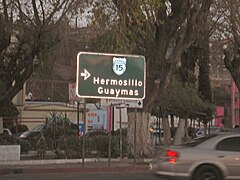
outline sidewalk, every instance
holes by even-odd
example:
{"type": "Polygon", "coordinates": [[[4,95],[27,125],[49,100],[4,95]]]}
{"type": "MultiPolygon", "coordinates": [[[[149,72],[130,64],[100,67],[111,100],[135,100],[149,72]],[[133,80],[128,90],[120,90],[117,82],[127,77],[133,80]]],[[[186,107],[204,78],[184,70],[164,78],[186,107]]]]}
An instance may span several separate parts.
{"type": "Polygon", "coordinates": [[[102,158],[98,159],[84,159],[84,163],[82,163],[82,159],[62,159],[40,160],[31,160],[9,161],[0,161],[0,176],[8,174],[24,174],[47,173],[54,173],[79,172],[83,173],[96,172],[116,172],[131,171],[135,172],[148,171],[149,169],[149,163],[152,159],[136,159],[136,163],[134,165],[134,159],[111,159],[110,163],[108,159],[102,158]]]}

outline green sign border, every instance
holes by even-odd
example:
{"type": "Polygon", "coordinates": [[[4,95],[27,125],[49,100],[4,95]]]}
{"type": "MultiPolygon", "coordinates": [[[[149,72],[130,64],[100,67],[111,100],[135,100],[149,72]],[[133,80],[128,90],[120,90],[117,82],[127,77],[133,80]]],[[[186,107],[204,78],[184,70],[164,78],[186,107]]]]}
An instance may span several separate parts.
{"type": "MultiPolygon", "coordinates": [[[[103,53],[85,52],[79,52],[77,56],[77,62],[76,89],[76,96],[80,98],[99,98],[118,99],[141,100],[145,98],[146,80],[146,64],[145,57],[140,55],[119,54],[103,53]],[[81,62],[80,56],[82,55],[97,56],[101,57],[106,56],[106,60],[107,59],[111,57],[119,57],[128,59],[128,61],[131,61],[131,59],[140,59],[144,60],[140,63],[144,66],[140,68],[143,69],[143,72],[139,73],[139,74],[143,75],[143,89],[141,89],[141,97],[125,97],[121,96],[119,97],[115,97],[104,95],[96,95],[86,94],[80,93],[79,95],[79,87],[82,86],[88,86],[85,88],[87,88],[91,90],[92,86],[90,86],[90,87],[85,84],[84,83],[82,79],[80,82],[81,74],[83,69],[81,68],[80,67],[80,60],[81,62]],[[81,83],[82,81],[82,85],[81,83]]],[[[104,66],[99,67],[99,64],[94,67],[96,70],[100,71],[104,71],[104,66]]],[[[133,74],[136,76],[137,73],[133,74]]],[[[88,69],[87,66],[86,69],[88,69]]],[[[117,74],[116,77],[118,77],[117,74]]],[[[112,66],[111,69],[112,71],[112,66]]]]}

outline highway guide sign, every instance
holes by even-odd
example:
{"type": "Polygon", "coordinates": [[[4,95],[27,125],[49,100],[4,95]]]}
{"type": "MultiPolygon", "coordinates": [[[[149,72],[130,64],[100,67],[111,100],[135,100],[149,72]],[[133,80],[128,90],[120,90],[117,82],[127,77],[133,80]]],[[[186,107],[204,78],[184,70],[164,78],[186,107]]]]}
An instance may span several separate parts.
{"type": "Polygon", "coordinates": [[[77,58],[77,70],[76,93],[77,97],[88,98],[99,98],[118,99],[141,100],[145,98],[145,90],[146,72],[145,57],[136,55],[112,54],[101,53],[79,52],[77,58]]]}

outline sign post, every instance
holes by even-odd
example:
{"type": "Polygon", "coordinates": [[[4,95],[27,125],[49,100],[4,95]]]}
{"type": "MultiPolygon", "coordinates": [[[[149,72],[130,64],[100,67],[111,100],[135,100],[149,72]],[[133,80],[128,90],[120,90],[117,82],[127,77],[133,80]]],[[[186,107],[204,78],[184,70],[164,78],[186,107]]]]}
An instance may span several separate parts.
{"type": "MultiPolygon", "coordinates": [[[[101,99],[105,98],[106,105],[121,104],[134,108],[136,113],[137,108],[143,108],[143,100],[145,97],[146,65],[144,56],[134,55],[115,54],[97,53],[83,52],[79,52],[77,56],[77,71],[76,90],[76,94],[77,98],[94,98],[101,99]],[[117,102],[109,102],[109,100],[117,100],[117,102]]],[[[121,109],[122,107],[118,107],[120,112],[120,158],[122,158],[122,137],[121,109]]],[[[134,164],[136,161],[135,157],[136,145],[136,114],[135,114],[134,133],[134,164]]],[[[84,129],[83,138],[83,167],[84,165],[84,157],[85,131],[84,129]]],[[[84,112],[84,126],[86,122],[86,112],[84,112]]],[[[110,149],[111,134],[109,134],[109,149],[110,149]]],[[[110,165],[110,156],[111,152],[109,151],[109,167],[110,165]]],[[[84,102],[85,108],[86,110],[86,102],[84,102]]]]}

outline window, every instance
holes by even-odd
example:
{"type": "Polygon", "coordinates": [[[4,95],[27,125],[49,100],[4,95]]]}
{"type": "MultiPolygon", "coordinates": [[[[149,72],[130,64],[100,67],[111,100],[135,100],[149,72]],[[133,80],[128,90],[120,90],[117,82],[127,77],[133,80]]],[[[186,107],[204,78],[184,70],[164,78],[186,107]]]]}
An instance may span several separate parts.
{"type": "Polygon", "coordinates": [[[236,103],[239,99],[239,92],[235,92],[235,101],[236,103]]]}
{"type": "Polygon", "coordinates": [[[228,151],[239,151],[240,153],[240,137],[229,137],[231,138],[227,138],[219,142],[216,147],[217,150],[228,151]]]}
{"type": "Polygon", "coordinates": [[[238,117],[239,117],[239,109],[235,109],[235,116],[238,117]]]}

